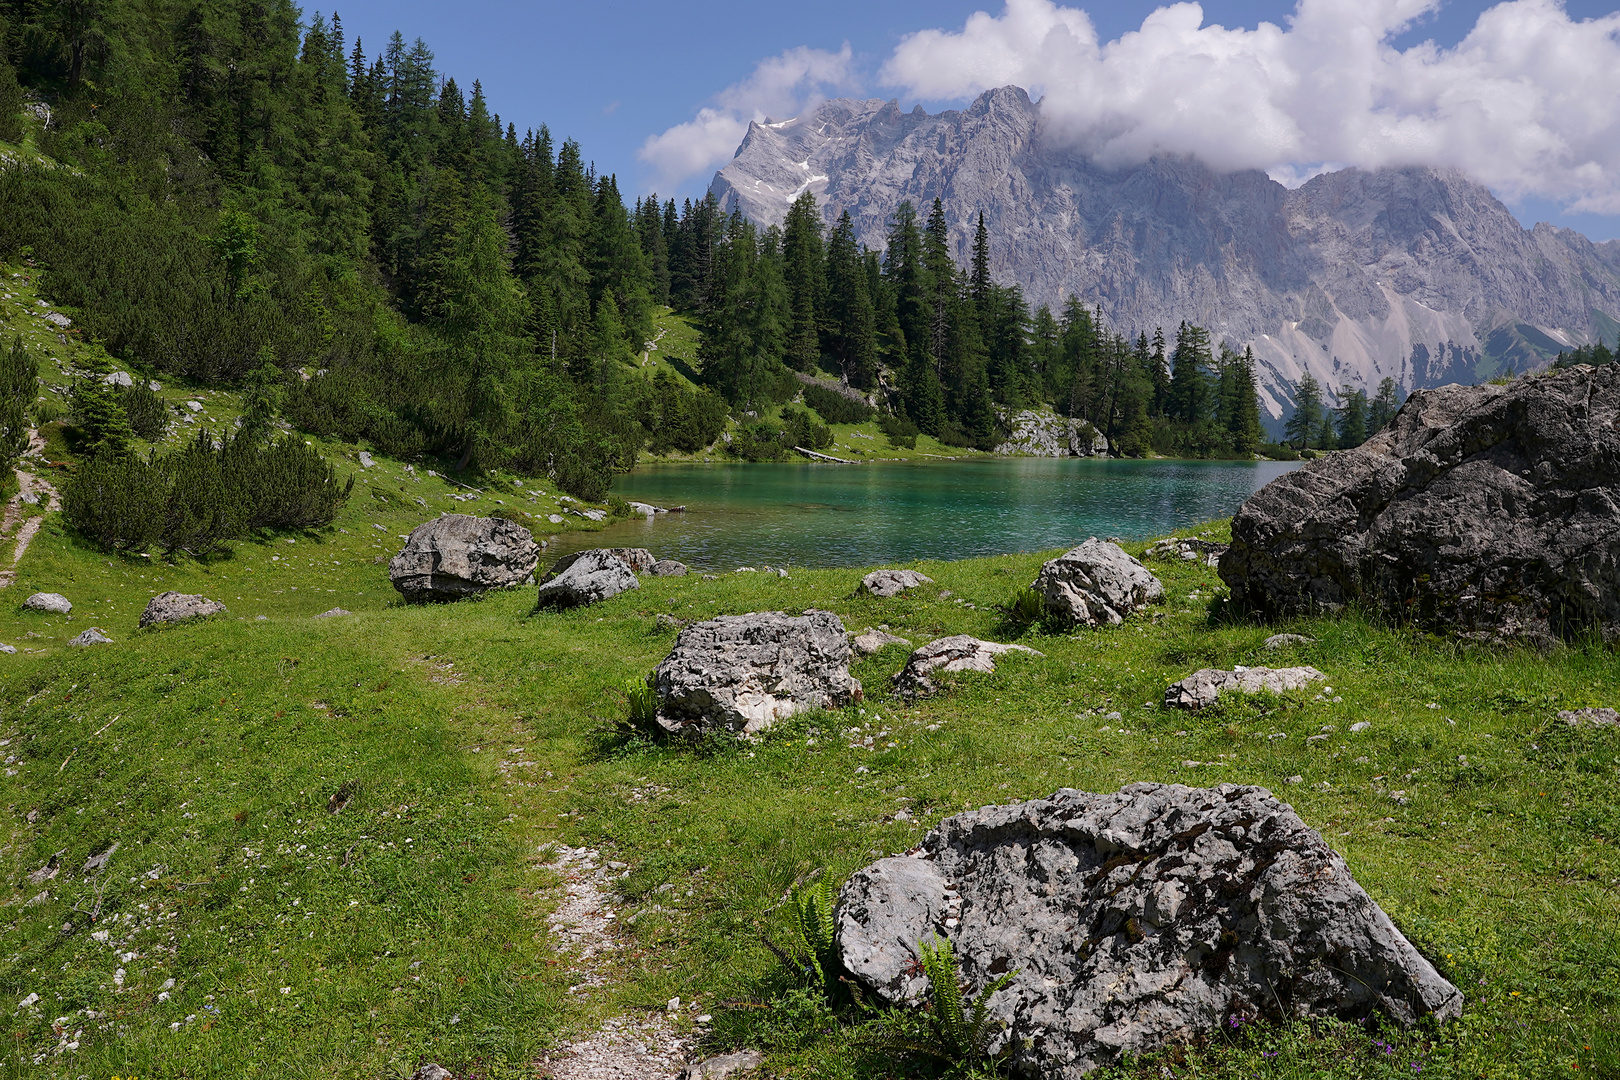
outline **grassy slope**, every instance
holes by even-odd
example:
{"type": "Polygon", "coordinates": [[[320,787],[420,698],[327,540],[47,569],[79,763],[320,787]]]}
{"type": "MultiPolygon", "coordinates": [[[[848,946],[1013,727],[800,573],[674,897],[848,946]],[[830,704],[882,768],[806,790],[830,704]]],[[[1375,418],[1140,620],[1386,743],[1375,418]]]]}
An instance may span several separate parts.
{"type": "MultiPolygon", "coordinates": [[[[804,720],[762,744],[663,750],[606,735],[623,683],[648,672],[674,641],[652,617],[825,606],[856,628],[883,623],[917,642],[951,632],[1009,636],[992,606],[1033,575],[1039,555],[920,565],[938,584],[892,602],[850,598],[858,570],[647,580],[640,590],[583,612],[534,614],[528,590],[443,608],[388,606],[386,574],[352,532],[245,549],[235,560],[171,569],[95,556],[47,527],[16,591],[58,584],[117,639],[115,646],[3,658],[0,732],[17,773],[4,778],[5,871],[14,885],[1,921],[0,1001],[43,1000],[13,1013],[7,1075],[236,1076],[243,1062],[290,1062],[296,1075],[383,1076],[429,1057],[485,1075],[514,1075],[561,1031],[679,996],[716,1015],[714,1045],[764,1044],[794,1076],[872,1075],[885,1069],[802,998],[756,936],[791,882],[824,866],[837,875],[914,842],[928,823],[966,806],[1045,795],[1060,785],[1107,791],[1132,780],[1260,783],[1280,791],[1347,857],[1359,880],[1469,994],[1469,1017],[1432,1044],[1408,1036],[1387,1059],[1365,1039],[1309,1039],[1265,1029],[1250,1042],[1183,1063],[1206,1076],[1394,1075],[1419,1059],[1428,1075],[1546,1076],[1576,1063],[1613,1067],[1619,815],[1611,799],[1620,737],[1548,726],[1553,708],[1612,700],[1616,660],[1606,652],[1470,653],[1347,620],[1291,625],[1319,640],[1287,657],[1328,671],[1336,699],[1245,702],[1196,718],[1142,706],[1196,666],[1259,662],[1267,627],[1214,624],[1205,608],[1220,586],[1206,567],[1164,566],[1168,603],[1125,627],[1068,636],[1025,636],[1041,652],[914,707],[886,696],[905,651],[894,647],[856,666],[869,695],[863,708],[804,720]],[[668,909],[633,923],[623,982],[602,994],[572,994],[542,916],[555,899],[535,855],[550,840],[590,844],[629,864],[620,910],[668,909]],[[199,588],[232,604],[230,617],[156,633],[133,633],[141,600],[164,586],[199,588]],[[121,843],[104,877],[81,873],[86,857],[121,843]],[[60,850],[61,875],[40,885],[25,878],[60,850]],[[785,1000],[792,1007],[721,1009],[734,999],[785,1000]],[[358,611],[348,619],[309,619],[335,601],[358,611]],[[854,728],[875,738],[872,750],[849,748],[854,728]],[[351,801],[336,815],[326,806],[345,784],[351,801]]],[[[0,636],[43,644],[87,623],[5,611],[0,636]]]]}
{"type": "MultiPolygon", "coordinates": [[[[918,461],[980,456],[978,451],[944,445],[929,435],[920,435],[914,450],[892,446],[874,420],[863,424],[831,424],[835,443],[821,452],[855,461],[918,461]]],[[[650,374],[659,370],[668,370],[688,389],[697,386],[684,373],[696,370],[699,334],[687,318],[669,309],[664,309],[655,322],[662,334],[656,348],[645,353],[642,367],[650,374]]],[[[655,455],[643,450],[642,463],[673,462],[735,462],[718,445],[693,455],[673,452],[667,455],[655,455]]],[[[766,410],[765,418],[779,421],[781,410],[780,406],[766,410]]]]}
{"type": "MultiPolygon", "coordinates": [[[[1319,642],[1286,655],[1330,674],[1332,694],[1236,703],[1195,718],[1143,706],[1197,666],[1260,662],[1268,627],[1220,624],[1206,610],[1221,586],[1204,566],[1158,566],[1170,593],[1165,606],[1118,629],[1023,639],[1041,650],[914,707],[887,697],[905,650],[893,647],[856,665],[869,694],[863,707],[795,722],[765,742],[664,750],[608,735],[624,681],[645,675],[674,642],[653,616],[829,607],[853,629],[884,623],[917,643],[948,632],[1013,637],[992,607],[1033,576],[1040,555],[920,565],[938,583],[895,601],[850,598],[858,570],[659,580],[587,612],[534,614],[527,589],[444,608],[397,605],[383,565],[409,527],[441,510],[557,509],[551,494],[491,492],[462,504],[451,485],[381,460],[329,531],[250,542],[207,564],[99,556],[47,523],[0,610],[0,638],[26,650],[0,659],[1,865],[10,884],[0,916],[0,1005],[11,1019],[0,1076],[230,1077],[273,1063],[306,1076],[395,1076],[432,1057],[463,1074],[520,1076],[562,1033],[678,996],[715,1015],[712,1046],[764,1045],[778,1071],[807,1076],[879,1075],[891,1068],[813,1005],[757,940],[762,929],[780,936],[783,890],[823,866],[836,876],[914,842],[931,821],[965,807],[1044,795],[1060,785],[1107,791],[1132,780],[1260,783],[1280,791],[1346,856],[1358,878],[1469,996],[1467,1019],[1438,1036],[1394,1037],[1390,1054],[1359,1033],[1256,1030],[1233,1041],[1129,1070],[1138,1075],[1383,1076],[1540,1076],[1620,1070],[1615,1040],[1620,813],[1613,800],[1620,732],[1572,732],[1550,721],[1556,707],[1615,703],[1616,658],[1598,648],[1536,653],[1470,651],[1345,619],[1295,623],[1319,642]],[[569,994],[569,965],[545,927],[558,895],[538,853],[551,840],[590,844],[630,866],[618,898],[629,945],[618,985],[569,994]],[[165,588],[204,592],[230,605],[227,617],[155,633],[134,630],[145,600],[165,588]],[[71,619],[21,612],[15,604],[35,588],[65,592],[77,605],[71,619]],[[81,652],[61,643],[94,623],[116,643],[81,652]],[[101,875],[82,868],[115,841],[120,845],[101,875]],[[311,620],[336,604],[354,616],[311,620]],[[56,855],[56,876],[28,880],[56,855]]],[[[206,413],[227,424],[234,405],[221,396],[206,413]]]]}

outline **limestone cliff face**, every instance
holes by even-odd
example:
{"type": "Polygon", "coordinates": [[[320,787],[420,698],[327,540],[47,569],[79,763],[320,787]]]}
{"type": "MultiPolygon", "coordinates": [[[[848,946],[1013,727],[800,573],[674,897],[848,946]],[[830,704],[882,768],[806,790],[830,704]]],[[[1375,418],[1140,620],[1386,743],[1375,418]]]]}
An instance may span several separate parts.
{"type": "Polygon", "coordinates": [[[902,113],[893,101],[835,99],[791,120],[752,125],[734,160],[716,175],[710,191],[757,222],[780,223],[791,200],[807,189],[815,193],[829,226],[847,209],[864,244],[880,248],[894,207],[908,199],[924,211],[937,195],[946,206],[959,259],[966,262],[978,213],[986,215],[997,279],[1022,286],[1032,303],[1059,306],[1070,294],[1099,307],[1114,327],[1131,335],[1192,320],[1210,327],[1216,339],[1256,350],[1263,403],[1273,419],[1289,411],[1289,389],[1307,370],[1329,388],[1346,383],[1371,390],[1387,375],[1407,389],[1479,381],[1509,367],[1525,371],[1559,350],[1620,330],[1620,240],[1599,245],[1572,231],[1541,224],[1527,231],[1489,191],[1455,171],[1413,168],[1323,174],[1292,191],[1254,170],[1221,175],[1193,158],[1165,157],[1127,168],[1108,169],[1046,137],[1039,107],[1015,86],[986,92],[965,111],[902,113]]]}

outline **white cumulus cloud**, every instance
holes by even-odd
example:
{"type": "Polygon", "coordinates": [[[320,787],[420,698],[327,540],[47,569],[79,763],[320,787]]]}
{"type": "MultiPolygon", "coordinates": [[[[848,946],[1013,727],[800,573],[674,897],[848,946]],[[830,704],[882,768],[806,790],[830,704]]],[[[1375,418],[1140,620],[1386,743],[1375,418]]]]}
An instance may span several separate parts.
{"type": "Polygon", "coordinates": [[[1152,12],[1138,29],[1102,43],[1088,14],[1045,0],[1007,0],[1001,14],[975,13],[959,30],[924,30],[904,38],[881,70],[882,82],[927,100],[960,99],[1000,85],[1018,84],[1039,98],[1050,130],[1106,163],[1126,164],[1160,153],[1193,154],[1222,169],[1259,168],[1294,184],[1328,167],[1420,164],[1458,167],[1510,198],[1533,195],[1560,200],[1572,211],[1620,214],[1620,12],[1589,20],[1573,20],[1557,0],[1508,0],[1484,11],[1464,40],[1449,48],[1426,43],[1398,50],[1390,42],[1442,0],[1300,0],[1285,27],[1265,22],[1250,30],[1207,25],[1199,3],[1175,3],[1152,12]]]}
{"type": "Polygon", "coordinates": [[[720,167],[734,155],[751,121],[788,118],[833,94],[852,91],[858,86],[851,47],[846,43],[838,53],[800,46],[760,62],[748,77],[717,94],[713,104],[700,109],[695,118],[646,139],[637,156],[654,169],[654,187],[672,188],[687,179],[720,167]]]}

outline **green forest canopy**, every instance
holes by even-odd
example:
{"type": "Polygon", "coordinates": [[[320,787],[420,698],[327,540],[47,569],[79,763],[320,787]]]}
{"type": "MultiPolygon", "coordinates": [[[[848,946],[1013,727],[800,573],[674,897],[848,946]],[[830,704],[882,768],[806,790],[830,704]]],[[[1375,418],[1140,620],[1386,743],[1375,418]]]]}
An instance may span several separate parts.
{"type": "Polygon", "coordinates": [[[1218,349],[1197,325],[1127,342],[1074,299],[1056,314],[991,279],[983,217],[967,268],[952,261],[943,209],[898,206],[882,253],[859,246],[847,216],[826,230],[812,195],[800,197],[781,226],[761,229],[709,200],[624,202],[615,176],[597,174],[576,143],[500,123],[475,81],[469,92],[436,70],[429,48],[396,35],[375,55],[318,12],[306,22],[293,3],[0,0],[0,138],[24,139],[69,169],[14,163],[0,169],[0,258],[34,258],[53,299],[78,311],[78,324],[116,356],[151,371],[233,386],[266,369],[317,374],[285,379],[284,415],[305,430],[370,443],[400,458],[446,457],[458,467],[545,474],[573,493],[599,498],[645,446],[693,451],[715,441],[731,413],[741,419],[799,395],[797,372],[831,374],[910,426],[959,446],[992,446],[1003,409],[1045,405],[1095,425],[1118,454],[1249,455],[1262,441],[1251,356],[1218,349]],[[691,315],[703,332],[696,393],[674,378],[648,379],[635,362],[663,305],[691,315]],[[24,121],[28,100],[49,105],[49,124],[24,121]]]}

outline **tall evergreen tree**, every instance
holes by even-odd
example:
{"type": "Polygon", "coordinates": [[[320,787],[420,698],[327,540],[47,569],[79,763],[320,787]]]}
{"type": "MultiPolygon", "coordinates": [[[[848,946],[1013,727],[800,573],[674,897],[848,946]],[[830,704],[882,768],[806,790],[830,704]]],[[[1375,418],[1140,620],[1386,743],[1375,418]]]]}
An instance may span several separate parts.
{"type": "Polygon", "coordinates": [[[791,367],[802,372],[813,372],[819,363],[821,352],[821,312],[825,306],[826,268],[822,237],[822,223],[814,195],[807,190],[792,203],[787,213],[783,231],[783,258],[790,317],[787,333],[786,363],[791,367]]]}
{"type": "Polygon", "coordinates": [[[1294,412],[1285,425],[1285,438],[1301,449],[1309,448],[1314,441],[1320,447],[1320,433],[1326,415],[1323,406],[1323,397],[1320,385],[1310,373],[1306,372],[1295,386],[1294,412]]]}

